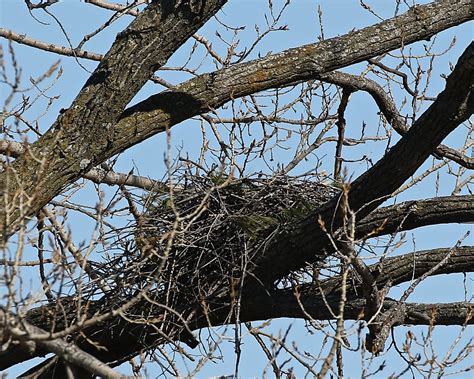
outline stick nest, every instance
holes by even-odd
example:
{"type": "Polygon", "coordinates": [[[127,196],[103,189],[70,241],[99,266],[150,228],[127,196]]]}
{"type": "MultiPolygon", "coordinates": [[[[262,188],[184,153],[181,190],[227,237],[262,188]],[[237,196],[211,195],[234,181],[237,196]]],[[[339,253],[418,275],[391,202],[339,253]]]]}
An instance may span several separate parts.
{"type": "Polygon", "coordinates": [[[311,178],[293,178],[284,176],[237,180],[222,176],[211,176],[207,177],[186,177],[186,184],[172,194],[150,193],[144,204],[145,209],[142,225],[137,226],[135,234],[135,252],[129,255],[133,262],[135,278],[153,277],[163,291],[191,299],[199,298],[199,294],[211,295],[218,293],[224,282],[231,283],[242,277],[246,271],[251,270],[257,256],[271,241],[272,237],[288,228],[291,224],[330,199],[336,194],[336,190],[311,178]]]}

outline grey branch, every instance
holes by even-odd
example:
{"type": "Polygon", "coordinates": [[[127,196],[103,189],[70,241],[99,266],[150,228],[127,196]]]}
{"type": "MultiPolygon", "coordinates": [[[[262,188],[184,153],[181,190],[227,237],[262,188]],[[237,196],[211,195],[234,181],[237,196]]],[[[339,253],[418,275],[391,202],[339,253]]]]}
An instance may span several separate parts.
{"type": "MultiPolygon", "coordinates": [[[[350,184],[348,192],[349,208],[356,213],[358,220],[365,218],[389,197],[420,167],[446,136],[454,130],[472,114],[474,106],[474,96],[472,96],[472,82],[474,75],[474,43],[470,43],[460,58],[454,70],[448,78],[445,89],[425,112],[419,117],[410,129],[397,144],[392,147],[376,164],[350,184]]],[[[262,255],[255,273],[263,282],[269,284],[311,261],[324,260],[326,256],[317,256],[328,243],[326,233],[315,220],[321,220],[329,233],[335,232],[342,226],[343,216],[340,207],[340,195],[330,201],[301,220],[294,223],[292,231],[281,233],[262,255]]]]}
{"type": "MultiPolygon", "coordinates": [[[[98,184],[102,183],[110,185],[124,185],[144,189],[149,191],[151,190],[167,192],[169,191],[168,186],[161,182],[142,176],[137,175],[120,173],[115,172],[111,169],[105,169],[99,166],[98,166],[83,174],[83,177],[92,181],[98,184]]],[[[0,154],[2,154],[16,158],[25,153],[27,146],[26,144],[13,141],[0,140],[0,154]]]]}
{"type": "MultiPolygon", "coordinates": [[[[395,104],[380,85],[375,81],[362,77],[337,71],[321,75],[319,78],[323,81],[338,85],[338,86],[347,87],[354,91],[359,90],[369,93],[377,104],[386,119],[400,135],[404,135],[408,132],[408,128],[403,118],[398,112],[395,104]]],[[[452,160],[464,167],[470,169],[474,169],[474,159],[463,154],[456,150],[441,144],[434,150],[433,155],[437,157],[441,156],[452,160]]]]}
{"type": "Polygon", "coordinates": [[[55,45],[31,38],[25,35],[18,34],[13,31],[2,28],[0,28],[0,36],[12,41],[32,47],[62,55],[68,56],[72,56],[80,58],[84,58],[96,61],[100,61],[103,56],[99,54],[76,49],[72,49],[67,47],[55,45]]]}
{"type": "Polygon", "coordinates": [[[1,336],[3,341],[11,337],[13,343],[23,343],[29,346],[30,349],[35,349],[35,345],[44,350],[55,354],[61,357],[65,361],[82,368],[93,374],[112,379],[126,378],[90,354],[82,350],[72,343],[67,342],[61,339],[48,339],[49,333],[31,324],[24,320],[19,321],[12,314],[7,312],[2,308],[0,308],[0,324],[2,328],[1,336]]]}
{"type": "MultiPolygon", "coordinates": [[[[73,145],[90,147],[88,154],[71,154],[82,158],[65,162],[59,151],[52,150],[50,154],[50,169],[41,176],[45,182],[55,184],[45,188],[29,211],[32,215],[59,193],[61,188],[77,179],[81,174],[80,161],[88,161],[91,166],[96,166],[112,156],[184,120],[220,106],[230,100],[270,88],[282,87],[316,78],[320,75],[379,55],[422,39],[426,39],[445,29],[458,25],[473,18],[470,0],[445,0],[417,7],[399,16],[349,34],[293,49],[253,61],[235,65],[211,74],[202,75],[179,86],[174,90],[156,95],[132,107],[121,115],[117,124],[107,126],[107,130],[113,129],[113,139],[108,139],[106,129],[100,141],[107,141],[107,149],[100,143],[80,142],[73,145]],[[62,165],[68,168],[69,173],[58,178],[58,173],[63,171],[62,165]]],[[[77,136],[78,128],[87,121],[82,113],[75,111],[64,114],[61,121],[68,121],[72,135],[77,136]]],[[[55,132],[50,132],[34,144],[35,156],[44,152],[55,138],[55,132]]],[[[22,181],[25,193],[32,195],[38,185],[34,175],[27,175],[22,181]]],[[[21,161],[14,164],[14,171],[37,172],[37,167],[29,162],[21,161]]],[[[18,210],[7,216],[11,221],[7,231],[8,236],[18,228],[18,210]]],[[[123,44],[120,37],[107,56],[108,61],[100,64],[117,64],[111,60],[123,44]]],[[[133,77],[133,89],[126,97],[131,97],[151,75],[142,75],[140,83],[133,77]]],[[[88,83],[102,90],[100,80],[100,66],[88,83]]],[[[223,5],[223,0],[209,5],[206,11],[207,18],[223,5]]],[[[104,109],[104,98],[94,89],[99,108],[104,109]]],[[[146,62],[155,70],[167,59],[160,58],[157,62],[146,62]]],[[[69,137],[63,133],[61,145],[70,146],[69,137]]],[[[121,102],[115,103],[108,98],[107,103],[121,104],[129,102],[122,96],[121,102]]],[[[6,181],[5,175],[0,174],[0,187],[6,181]]],[[[146,18],[144,11],[132,22],[146,18]]],[[[87,109],[87,114],[91,115],[98,110],[87,109]]],[[[115,117],[108,112],[108,120],[115,117]]],[[[176,49],[176,44],[167,46],[176,49]]],[[[126,37],[127,31],[119,35],[126,37]]],[[[194,33],[200,25],[195,25],[194,33]]],[[[121,60],[127,64],[131,62],[121,60]]]]}

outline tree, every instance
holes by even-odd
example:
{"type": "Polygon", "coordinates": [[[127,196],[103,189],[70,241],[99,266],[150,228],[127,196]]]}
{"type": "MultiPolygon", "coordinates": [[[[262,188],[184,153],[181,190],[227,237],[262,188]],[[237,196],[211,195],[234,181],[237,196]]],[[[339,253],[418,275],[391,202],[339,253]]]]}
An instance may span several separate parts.
{"type": "MultiPolygon", "coordinates": [[[[473,321],[469,295],[461,302],[424,304],[407,301],[411,294],[424,279],[437,275],[473,272],[473,247],[465,244],[467,236],[460,232],[452,246],[401,254],[402,246],[407,244],[405,231],[431,225],[474,222],[472,183],[473,158],[468,156],[472,133],[474,44],[468,45],[452,67],[444,67],[444,90],[431,93],[437,59],[452,50],[441,51],[435,42],[439,33],[472,20],[474,11],[469,0],[443,0],[402,10],[400,2],[394,3],[395,16],[340,36],[325,39],[320,7],[320,42],[261,56],[257,49],[267,37],[288,30],[282,23],[290,1],[275,5],[269,0],[265,31],[256,28],[256,39],[243,49],[238,45],[241,29],[217,20],[214,45],[225,42],[225,52],[214,48],[210,38],[195,33],[227,4],[227,0],[106,2],[88,0],[89,5],[110,10],[113,15],[92,33],[84,36],[76,48],[54,45],[2,28],[0,34],[8,43],[13,75],[2,61],[3,84],[10,88],[2,115],[3,124],[0,221],[6,290],[0,313],[3,349],[0,353],[1,370],[53,353],[27,372],[36,377],[119,377],[113,368],[129,360],[138,376],[141,366],[132,359],[153,360],[169,375],[178,375],[174,355],[190,356],[182,346],[205,349],[197,371],[219,345],[199,337],[195,331],[221,325],[235,325],[236,376],[238,372],[243,325],[261,347],[275,376],[294,375],[279,359],[281,349],[309,374],[324,378],[329,373],[343,377],[343,358],[351,339],[360,343],[356,349],[376,356],[386,351],[388,338],[411,372],[443,374],[452,365],[468,371],[464,363],[473,347],[470,340],[455,357],[452,352],[439,361],[421,362],[414,352],[415,338],[410,330],[401,348],[390,332],[403,325],[428,326],[427,342],[436,325],[459,325],[464,331],[473,321]],[[51,111],[56,99],[44,85],[63,74],[57,62],[30,83],[37,96],[25,96],[13,41],[56,54],[99,62],[73,101],[44,131],[40,113],[32,123],[29,111],[38,99],[47,100],[46,111],[51,111]],[[167,139],[164,180],[113,171],[117,155],[161,132],[167,139]],[[304,319],[310,332],[325,335],[321,357],[313,350],[306,355],[253,322],[284,317],[304,319]],[[350,103],[360,92],[369,94],[379,126],[365,125],[356,133],[346,127],[350,103]],[[202,142],[197,152],[177,151],[171,140],[174,126],[196,117],[202,129],[202,142]],[[82,50],[85,43],[124,17],[133,17],[104,55],[82,50]],[[402,201],[404,193],[436,171],[436,197],[402,201]],[[82,224],[65,222],[76,212],[93,220],[96,233],[87,243],[79,246],[72,236],[82,224]],[[88,181],[95,183],[97,202],[93,208],[75,204],[74,199],[88,181]],[[189,59],[176,69],[164,65],[190,37],[189,59]],[[164,88],[139,102],[133,99],[149,81],[164,88]],[[216,69],[206,73],[195,62],[201,48],[216,69]],[[176,85],[164,79],[168,69],[192,75],[176,85]],[[441,143],[453,132],[460,134],[465,144],[456,148],[441,143]],[[22,288],[33,270],[38,272],[34,288],[25,295],[22,288]],[[392,299],[388,293],[395,285],[411,282],[401,296],[392,299]],[[457,183],[444,197],[438,181],[448,182],[451,175],[457,183]],[[331,145],[332,155],[320,159],[314,154],[331,145]],[[290,148],[293,155],[286,154],[273,165],[273,157],[290,148]],[[364,151],[362,159],[353,158],[352,148],[364,151]],[[368,167],[355,178],[361,168],[351,163],[363,161],[368,167]],[[337,70],[356,65],[357,74],[337,70]],[[372,143],[383,148],[370,157],[372,143]],[[30,259],[35,249],[39,258],[30,259]]],[[[43,11],[66,30],[54,13],[57,1],[24,2],[32,17],[43,11]]],[[[361,2],[365,10],[376,15],[376,10],[361,2]]]]}

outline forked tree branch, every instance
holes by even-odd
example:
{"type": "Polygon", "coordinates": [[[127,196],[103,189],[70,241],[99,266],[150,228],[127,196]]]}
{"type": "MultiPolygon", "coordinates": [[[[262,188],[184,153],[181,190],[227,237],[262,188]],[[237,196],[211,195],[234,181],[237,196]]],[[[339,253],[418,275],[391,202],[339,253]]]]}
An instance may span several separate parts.
{"type": "MultiPolygon", "coordinates": [[[[202,75],[179,86],[174,90],[153,96],[131,108],[121,116],[120,120],[116,125],[117,104],[122,104],[141,87],[145,77],[149,79],[152,73],[148,72],[139,79],[129,76],[133,83],[128,90],[130,96],[124,96],[112,109],[108,109],[94,87],[103,88],[109,95],[111,91],[101,84],[106,75],[111,78],[106,68],[110,60],[103,60],[85,88],[95,95],[96,100],[108,117],[91,117],[95,110],[89,106],[85,112],[82,98],[84,90],[70,109],[55,123],[62,132],[54,128],[32,146],[32,155],[36,157],[48,155],[48,168],[41,170],[31,163],[32,159],[19,159],[11,168],[9,175],[17,178],[10,181],[9,191],[15,193],[22,190],[32,204],[25,216],[34,214],[56,195],[68,184],[80,177],[86,170],[101,163],[112,156],[188,118],[218,107],[230,100],[267,89],[281,87],[316,78],[320,75],[370,58],[419,40],[426,39],[445,29],[458,25],[473,18],[473,11],[469,0],[446,0],[415,7],[404,14],[372,26],[315,44],[300,47],[254,61],[240,64],[209,74],[202,75]],[[94,141],[76,141],[78,137],[84,138],[84,131],[95,127],[94,141]],[[44,186],[43,194],[35,194],[35,190],[40,183],[44,186]],[[72,146],[83,146],[81,151],[71,151],[72,146]],[[68,168],[65,172],[63,166],[68,168]]],[[[3,216],[10,222],[2,227],[6,238],[19,228],[18,209],[3,216]]],[[[155,71],[167,58],[156,57],[154,62],[149,61],[155,71]]],[[[219,3],[204,17],[195,25],[196,29],[223,3],[219,3]]],[[[7,174],[0,174],[0,186],[6,187],[7,174]]],[[[134,23],[147,17],[145,11],[138,16],[134,23]]],[[[114,57],[114,47],[106,57],[114,57]]],[[[121,88],[128,88],[127,84],[121,83],[121,88]]],[[[115,46],[122,46],[119,38],[115,46]]]]}
{"type": "MultiPolygon", "coordinates": [[[[474,43],[471,43],[460,58],[453,72],[448,78],[445,89],[427,110],[423,113],[400,141],[388,151],[380,161],[350,184],[348,192],[350,210],[356,213],[358,220],[363,219],[382,203],[412,175],[450,132],[472,115],[474,107],[474,95],[472,91],[472,83],[474,76],[474,43]]],[[[275,238],[274,242],[262,253],[258,266],[254,274],[264,283],[271,286],[274,281],[285,276],[290,272],[316,259],[324,260],[325,256],[316,256],[328,244],[327,233],[334,234],[342,225],[342,212],[340,208],[340,196],[337,196],[301,221],[297,221],[290,232],[285,231],[275,238]]]]}
{"type": "MultiPolygon", "coordinates": [[[[368,266],[371,273],[376,276],[377,285],[381,288],[389,284],[393,286],[399,285],[403,283],[418,279],[431,270],[449,255],[449,260],[435,271],[434,275],[450,274],[470,272],[474,271],[474,246],[461,246],[452,248],[442,248],[419,251],[382,259],[379,263],[375,263],[368,266]]],[[[316,296],[322,293],[329,295],[339,294],[342,282],[340,277],[334,277],[321,281],[316,288],[313,284],[303,284],[298,287],[299,293],[306,296],[316,296]]],[[[350,297],[355,298],[360,291],[362,283],[356,281],[348,285],[346,290],[350,297]]]]}
{"type": "MultiPolygon", "coordinates": [[[[241,322],[283,317],[307,318],[309,313],[316,320],[332,320],[334,313],[327,308],[326,301],[336,310],[340,300],[341,279],[336,277],[319,282],[319,286],[305,285],[299,286],[297,291],[289,289],[272,291],[268,293],[250,294],[242,299],[242,307],[241,322]],[[321,295],[321,289],[325,293],[325,301],[321,295]]],[[[420,277],[439,263],[451,251],[452,253],[447,264],[441,267],[435,274],[446,274],[472,272],[474,265],[474,247],[466,246],[447,249],[443,248],[410,253],[399,256],[387,258],[382,265],[375,264],[368,266],[371,272],[379,272],[377,279],[379,285],[384,286],[389,279],[394,286],[420,277]]],[[[120,355],[127,357],[137,352],[137,347],[169,342],[152,332],[157,326],[145,324],[139,325],[130,325],[126,323],[108,321],[108,328],[99,325],[89,330],[95,330],[93,339],[100,342],[109,350],[100,350],[100,356],[103,361],[108,362],[120,359],[120,355]],[[146,335],[149,340],[133,341],[133,338],[139,339],[146,335]]],[[[473,323],[472,317],[473,305],[468,303],[436,304],[408,304],[406,316],[403,323],[407,325],[428,325],[432,322],[437,325],[462,325],[466,323],[473,323]]],[[[0,369],[4,369],[34,357],[46,354],[45,349],[29,350],[23,345],[13,344],[5,351],[0,353],[0,369]]],[[[346,305],[345,312],[346,319],[363,319],[365,302],[357,298],[357,288],[350,285],[347,289],[349,301],[346,305]]],[[[25,318],[46,330],[50,329],[49,305],[30,311],[25,318]]],[[[212,317],[212,326],[228,323],[228,308],[222,308],[208,316],[212,317]]],[[[190,322],[189,326],[194,329],[206,327],[209,319],[203,316],[190,322]]],[[[96,355],[95,349],[86,341],[82,341],[79,347],[96,355]]],[[[100,302],[90,302],[89,310],[93,315],[95,307],[100,306],[100,302]]],[[[397,303],[387,298],[384,303],[387,308],[397,303]]],[[[159,319],[159,311],[155,311],[152,318],[159,319]]],[[[74,318],[75,314],[65,315],[74,318]]],[[[64,299],[65,304],[71,300],[64,299]]]]}
{"type": "MultiPolygon", "coordinates": [[[[442,30],[472,19],[473,12],[469,1],[446,0],[415,8],[405,14],[374,26],[315,44],[301,47],[198,77],[179,86],[174,90],[155,95],[122,113],[124,107],[152,74],[186,38],[224,3],[208,0],[205,13],[196,25],[175,15],[193,18],[188,9],[167,9],[158,16],[152,11],[144,11],[127,30],[119,35],[112,49],[86,84],[71,108],[62,114],[52,129],[0,175],[0,191],[5,198],[2,204],[21,204],[23,200],[31,206],[27,209],[1,210],[0,229],[4,240],[18,229],[24,217],[33,214],[60,192],[62,188],[111,156],[190,117],[217,107],[232,99],[270,88],[280,87],[319,77],[332,70],[352,64],[433,35],[442,30]],[[145,40],[149,38],[164,44],[134,51],[137,36],[145,40]],[[186,29],[183,35],[162,39],[168,30],[182,29],[186,29]],[[139,59],[140,67],[125,58],[136,53],[144,59],[139,59]],[[44,193],[36,190],[40,185],[44,187],[44,193]],[[147,33],[157,25],[160,30],[147,33]]],[[[448,80],[446,89],[392,150],[378,163],[353,183],[349,191],[350,205],[360,219],[367,218],[408,177],[413,173],[451,131],[472,113],[473,99],[471,91],[474,64],[472,46],[466,51],[448,80]]],[[[268,286],[270,295],[265,301],[263,290],[254,295],[250,290],[243,293],[241,321],[272,317],[271,315],[295,313],[295,317],[302,317],[301,299],[305,308],[314,309],[316,318],[321,309],[320,296],[295,297],[293,291],[275,291],[272,287],[273,281],[317,258],[324,259],[327,253],[317,254],[329,244],[317,222],[319,217],[330,232],[336,232],[342,223],[338,212],[338,199],[335,199],[294,226],[292,231],[281,235],[262,255],[255,273],[268,286]]],[[[92,325],[77,340],[78,347],[105,361],[119,363],[140,351],[181,337],[179,333],[163,336],[158,333],[161,329],[152,323],[137,325],[117,316],[115,323],[92,325]],[[95,342],[107,350],[96,349],[95,342]]],[[[405,304],[402,323],[471,323],[472,304],[437,305],[438,317],[430,310],[433,305],[405,304]]],[[[20,362],[31,357],[31,352],[25,353],[20,345],[0,354],[0,362],[20,362]]],[[[30,321],[46,330],[51,330],[47,307],[35,309],[30,321]]],[[[228,322],[229,307],[220,303],[210,317],[213,325],[228,322]]],[[[348,299],[346,317],[358,319],[365,304],[357,299],[348,299]]],[[[192,322],[195,328],[207,327],[209,318],[201,317],[192,322]]],[[[67,320],[53,320],[69,324],[82,309],[65,313],[67,320]]],[[[91,301],[87,306],[92,315],[101,309],[99,302],[91,301]]],[[[381,226],[376,223],[368,231],[388,232],[387,223],[381,226]]],[[[329,294],[330,304],[339,304],[339,294],[329,294]]],[[[141,312],[152,303],[144,302],[132,311],[141,312]]],[[[410,218],[404,217],[394,229],[401,230],[410,218]]],[[[384,303],[390,308],[398,304],[386,299],[384,303]]],[[[410,208],[402,208],[399,212],[409,212],[410,208]]],[[[190,308],[191,304],[182,304],[183,309],[190,308]]]]}
{"type": "Polygon", "coordinates": [[[96,375],[106,378],[114,379],[125,378],[125,376],[116,372],[107,365],[101,362],[89,353],[83,351],[73,343],[64,341],[63,339],[49,339],[50,334],[24,320],[20,320],[15,316],[0,308],[0,324],[2,328],[1,336],[3,341],[11,339],[23,343],[28,350],[35,350],[37,345],[39,349],[55,354],[60,357],[65,361],[96,375]]]}
{"type": "Polygon", "coordinates": [[[76,180],[83,174],[104,161],[103,156],[109,149],[114,140],[115,130],[114,126],[126,106],[143,86],[180,46],[225,4],[227,0],[205,0],[197,13],[193,12],[190,2],[152,2],[125,30],[118,34],[111,48],[101,61],[76,98],[69,109],[60,115],[52,127],[37,141],[31,145],[27,153],[17,159],[0,174],[0,189],[3,199],[0,208],[0,228],[1,240],[4,244],[9,236],[21,227],[27,217],[35,214],[68,184],[76,180]],[[30,204],[26,208],[23,204],[30,204]]]}
{"type": "MultiPolygon", "coordinates": [[[[321,75],[319,79],[323,81],[341,86],[346,87],[353,91],[359,90],[364,91],[370,94],[376,103],[386,119],[392,126],[397,133],[404,135],[408,132],[408,128],[403,118],[399,113],[394,102],[377,82],[366,78],[341,72],[332,72],[327,74],[321,75]]],[[[434,157],[444,157],[452,160],[462,166],[469,169],[474,169],[474,158],[469,157],[456,150],[441,144],[437,147],[433,153],[434,157]]]]}

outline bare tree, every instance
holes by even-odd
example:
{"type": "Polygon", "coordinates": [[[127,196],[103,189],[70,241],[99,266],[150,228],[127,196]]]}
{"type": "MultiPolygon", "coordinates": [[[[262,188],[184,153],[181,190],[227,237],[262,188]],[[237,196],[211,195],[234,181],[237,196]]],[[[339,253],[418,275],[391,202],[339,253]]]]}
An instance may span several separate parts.
{"type": "Polygon", "coordinates": [[[38,357],[46,357],[23,375],[36,378],[91,377],[122,377],[114,368],[128,361],[135,376],[146,376],[148,361],[164,376],[194,376],[210,360],[215,359],[221,342],[229,336],[214,327],[230,327],[235,353],[234,377],[238,377],[244,338],[252,338],[261,349],[267,368],[276,377],[293,377],[298,371],[314,377],[344,376],[345,356],[356,351],[361,357],[361,376],[443,375],[468,371],[473,343],[465,332],[473,321],[469,274],[474,270],[474,248],[466,243],[469,233],[458,227],[449,244],[422,251],[411,247],[406,231],[429,226],[442,230],[442,224],[474,222],[472,135],[474,48],[472,43],[457,57],[455,39],[447,48],[436,42],[438,34],[474,19],[471,0],[438,0],[423,6],[395,0],[391,19],[380,15],[362,0],[359,6],[380,20],[373,25],[332,38],[325,37],[323,8],[318,7],[319,41],[275,53],[259,50],[265,40],[289,31],[284,18],[295,2],[268,2],[265,17],[252,40],[240,38],[245,28],[220,15],[228,0],[122,1],[89,0],[82,6],[109,13],[108,19],[76,44],[56,13],[58,1],[25,1],[24,8],[39,23],[43,15],[64,33],[69,45],[64,47],[1,27],[2,49],[1,72],[5,96],[2,112],[0,236],[3,257],[0,369],[4,370],[38,357]],[[50,123],[43,122],[44,116],[53,114],[59,97],[51,94],[64,72],[58,61],[25,84],[16,44],[72,59],[86,71],[86,60],[99,62],[71,104],[50,123]],[[152,177],[117,170],[120,154],[161,132],[165,141],[163,169],[152,177]],[[462,301],[419,303],[408,300],[421,283],[439,274],[464,274],[464,284],[453,290],[462,301]],[[305,320],[304,330],[320,337],[320,346],[307,352],[269,327],[270,320],[284,317],[305,320]],[[201,132],[200,145],[192,151],[173,143],[174,126],[187,121],[201,132]],[[105,54],[85,50],[85,45],[125,20],[131,20],[105,54]],[[457,335],[444,355],[435,351],[434,332],[439,325],[456,326],[457,335]],[[367,112],[378,125],[354,125],[350,108],[359,94],[366,94],[367,112]],[[168,62],[182,45],[189,58],[174,67],[168,62]],[[134,100],[148,82],[159,90],[142,101],[134,100]],[[377,357],[394,351],[400,363],[392,368],[377,357]],[[76,236],[86,223],[92,227],[92,236],[81,244],[76,236]],[[435,175],[434,198],[424,184],[435,175]],[[211,23],[213,33],[196,34],[205,23],[211,23]],[[402,326],[411,326],[402,337],[394,335],[402,326]],[[456,147],[444,139],[455,131],[456,147]],[[413,197],[412,188],[421,188],[423,196],[413,197]],[[181,81],[176,84],[168,78],[177,72],[181,81]],[[448,56],[452,65],[438,63],[448,56]],[[183,374],[180,359],[189,365],[183,374]],[[395,287],[405,284],[398,296],[395,287]],[[89,200],[77,200],[86,193],[89,200]]]}

